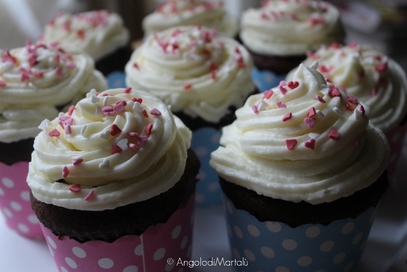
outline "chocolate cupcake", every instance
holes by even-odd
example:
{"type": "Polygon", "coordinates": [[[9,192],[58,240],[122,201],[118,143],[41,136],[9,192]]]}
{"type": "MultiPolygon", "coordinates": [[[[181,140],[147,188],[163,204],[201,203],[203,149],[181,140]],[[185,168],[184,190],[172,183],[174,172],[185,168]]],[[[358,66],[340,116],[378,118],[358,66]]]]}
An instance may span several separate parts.
{"type": "MultiPolygon", "coordinates": [[[[318,70],[326,79],[342,89],[350,96],[353,96],[370,107],[370,119],[373,124],[384,132],[389,142],[391,149],[391,158],[387,169],[390,177],[394,177],[399,157],[401,153],[407,129],[407,81],[405,73],[399,64],[393,59],[369,45],[360,45],[353,43],[346,45],[342,45],[335,43],[328,46],[323,46],[314,53],[309,55],[303,63],[309,65],[316,61],[319,63],[318,70]]],[[[292,77],[295,70],[287,75],[287,80],[292,77]]]]}
{"type": "Polygon", "coordinates": [[[316,70],[316,63],[310,67],[301,64],[290,81],[285,81],[265,93],[251,96],[243,107],[236,111],[237,119],[233,124],[224,128],[220,141],[222,146],[212,153],[211,164],[219,175],[225,199],[231,250],[236,258],[244,257],[248,259],[251,269],[258,271],[268,271],[277,269],[293,271],[337,271],[350,270],[356,267],[372,224],[375,210],[388,185],[386,170],[389,157],[389,148],[386,138],[381,131],[373,126],[369,120],[369,107],[348,95],[329,82],[316,70]]]}
{"type": "Polygon", "coordinates": [[[55,18],[46,24],[43,34],[40,41],[49,45],[57,45],[63,48],[67,51],[76,50],[83,50],[94,58],[97,69],[106,75],[114,71],[122,71],[131,54],[130,38],[128,29],[126,28],[120,15],[106,10],[96,10],[73,14],[65,13],[60,14],[55,18]]]}
{"type": "Polygon", "coordinates": [[[216,30],[198,26],[187,26],[173,28],[148,36],[143,44],[135,50],[126,67],[126,82],[128,86],[150,92],[157,96],[170,106],[173,113],[179,117],[194,133],[192,147],[200,157],[202,165],[201,172],[201,178],[198,187],[197,202],[202,203],[221,203],[221,196],[216,174],[208,164],[210,152],[218,147],[218,140],[222,126],[229,124],[235,119],[234,110],[242,106],[245,100],[250,94],[258,92],[251,78],[252,60],[246,49],[236,41],[231,38],[217,35],[216,30]]]}
{"type": "MultiPolygon", "coordinates": [[[[165,271],[166,261],[174,249],[183,258],[189,258],[192,233],[191,216],[194,202],[193,198],[199,162],[194,153],[189,149],[191,137],[191,133],[179,119],[173,116],[165,104],[153,95],[140,91],[119,88],[111,89],[98,93],[91,91],[86,98],[80,101],[66,113],[51,121],[43,121],[42,130],[34,140],[34,150],[30,164],[27,181],[32,191],[32,202],[33,208],[41,223],[58,266],[65,264],[63,247],[70,249],[72,243],[86,252],[92,251],[92,245],[98,243],[101,257],[112,259],[115,269],[137,266],[141,268],[144,264],[150,271],[165,271]],[[135,255],[135,250],[139,244],[145,249],[141,251],[142,261],[135,255]],[[121,245],[125,243],[120,252],[111,252],[110,248],[121,245]],[[148,251],[146,247],[153,247],[160,252],[155,254],[148,251]],[[178,224],[178,235],[170,235],[178,224]],[[59,245],[54,248],[50,240],[59,245]],[[181,246],[183,239],[187,239],[181,246]]],[[[87,261],[77,258],[79,269],[86,271],[98,271],[98,263],[91,264],[91,269],[86,266],[92,256],[87,261]]]]}
{"type": "Polygon", "coordinates": [[[338,9],[330,3],[322,1],[306,0],[270,0],[263,3],[262,7],[257,9],[251,8],[244,12],[241,19],[240,39],[253,56],[255,67],[253,71],[253,77],[261,92],[276,86],[282,80],[288,72],[298,66],[300,62],[306,58],[307,52],[317,50],[322,44],[330,44],[335,41],[338,42],[343,42],[345,34],[338,9]]]}
{"type": "Polygon", "coordinates": [[[94,63],[91,57],[81,52],[73,52],[69,55],[59,48],[52,48],[42,44],[28,44],[24,47],[1,51],[0,78],[0,172],[1,180],[9,181],[0,185],[0,206],[6,217],[6,223],[20,234],[29,237],[42,237],[38,222],[29,204],[29,189],[25,182],[32,151],[34,138],[40,131],[38,127],[44,118],[55,118],[60,111],[84,97],[90,86],[94,86],[98,91],[106,88],[107,82],[101,73],[94,69],[94,63]],[[24,198],[19,197],[24,194],[24,198]]]}

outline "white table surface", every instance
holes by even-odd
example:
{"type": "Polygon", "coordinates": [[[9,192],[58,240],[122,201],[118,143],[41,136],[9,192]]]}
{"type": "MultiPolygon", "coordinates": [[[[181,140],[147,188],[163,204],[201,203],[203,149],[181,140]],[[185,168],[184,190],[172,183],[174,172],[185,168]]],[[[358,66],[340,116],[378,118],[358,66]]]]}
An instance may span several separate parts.
{"type": "MultiPolygon", "coordinates": [[[[397,173],[399,184],[390,187],[382,201],[357,272],[400,272],[407,271],[407,163],[407,146],[405,145],[403,151],[403,155],[400,161],[397,173]]],[[[44,241],[31,240],[21,237],[6,227],[3,215],[0,213],[0,272],[57,272],[56,267],[44,241]]],[[[205,208],[197,208],[195,215],[194,243],[193,247],[192,260],[207,260],[213,257],[223,257],[227,260],[233,259],[228,248],[226,225],[221,205],[205,208]]],[[[197,267],[193,268],[192,272],[231,272],[229,267],[197,267]]]]}

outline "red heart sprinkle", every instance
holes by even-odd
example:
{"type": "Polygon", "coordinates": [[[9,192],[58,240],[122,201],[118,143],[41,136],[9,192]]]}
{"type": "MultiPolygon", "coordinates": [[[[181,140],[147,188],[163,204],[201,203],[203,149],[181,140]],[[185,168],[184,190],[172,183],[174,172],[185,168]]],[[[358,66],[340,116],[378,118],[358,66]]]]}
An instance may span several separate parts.
{"type": "Polygon", "coordinates": [[[287,84],[290,89],[292,90],[298,87],[299,86],[299,82],[295,81],[289,81],[287,84]]]}
{"type": "Polygon", "coordinates": [[[116,124],[112,124],[111,127],[110,134],[111,136],[115,136],[121,133],[122,131],[116,124]]]}
{"type": "Polygon", "coordinates": [[[287,139],[286,141],[286,145],[288,150],[293,150],[294,148],[297,144],[297,140],[295,139],[287,139]]]}
{"type": "Polygon", "coordinates": [[[305,147],[309,148],[313,150],[314,150],[315,144],[315,139],[311,139],[313,138],[309,139],[306,143],[305,141],[305,147]]]}

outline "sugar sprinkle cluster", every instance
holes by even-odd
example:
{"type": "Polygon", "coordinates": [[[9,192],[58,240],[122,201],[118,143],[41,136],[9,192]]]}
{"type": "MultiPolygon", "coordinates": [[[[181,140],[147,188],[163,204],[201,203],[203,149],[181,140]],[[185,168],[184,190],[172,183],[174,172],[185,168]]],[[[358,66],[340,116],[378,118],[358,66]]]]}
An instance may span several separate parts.
{"type": "MultiPolygon", "coordinates": [[[[217,80],[219,69],[219,66],[223,64],[218,61],[222,59],[220,56],[226,49],[225,44],[220,40],[216,39],[217,35],[216,29],[212,28],[204,28],[200,26],[194,26],[194,29],[191,31],[179,28],[174,29],[169,35],[165,34],[154,34],[152,46],[157,47],[163,54],[171,56],[180,56],[188,61],[200,63],[204,59],[210,74],[211,80],[217,80]]],[[[246,64],[241,51],[237,45],[232,53],[238,68],[245,68],[246,64]]],[[[132,64],[134,69],[141,71],[143,67],[135,61],[132,64]]],[[[184,90],[190,90],[194,86],[188,82],[183,85],[184,90]]]]}
{"type": "MultiPolygon", "coordinates": [[[[387,85],[389,80],[387,74],[388,68],[388,64],[389,60],[387,56],[383,55],[378,52],[373,56],[369,53],[365,53],[360,47],[357,43],[353,42],[345,46],[335,42],[330,45],[324,46],[319,50],[315,52],[307,52],[307,56],[309,60],[316,61],[321,61],[323,58],[324,51],[334,50],[336,55],[338,55],[340,59],[344,59],[348,53],[345,51],[348,49],[355,51],[355,55],[352,56],[356,62],[360,62],[361,59],[367,58],[371,58],[371,63],[374,67],[374,71],[378,73],[377,79],[377,83],[368,90],[366,90],[370,92],[370,96],[373,97],[377,95],[379,90],[383,87],[387,85]]],[[[334,64],[329,65],[320,63],[317,70],[325,76],[327,81],[333,80],[331,74],[336,68],[334,64]]],[[[366,73],[366,69],[363,65],[359,65],[356,72],[359,82],[365,81],[366,73]]],[[[340,86],[341,87],[346,93],[346,86],[340,86]]]]}
{"type": "Polygon", "coordinates": [[[86,38],[86,32],[91,29],[102,28],[107,25],[109,16],[110,16],[111,12],[104,10],[98,10],[94,11],[87,12],[81,13],[71,15],[64,13],[59,14],[56,18],[46,23],[50,26],[59,26],[64,31],[68,33],[75,32],[78,39],[83,40],[86,38]],[[73,24],[74,21],[82,22],[82,24],[78,25],[73,24]]]}
{"type": "MultiPolygon", "coordinates": [[[[307,18],[308,22],[311,26],[317,25],[326,23],[324,18],[323,14],[327,12],[331,5],[327,2],[323,1],[296,0],[284,0],[279,2],[282,4],[292,4],[298,6],[302,9],[315,9],[311,17],[307,18]]],[[[276,2],[273,0],[265,0],[262,4],[262,12],[259,14],[262,20],[270,21],[274,21],[274,22],[282,20],[302,21],[304,19],[299,17],[295,12],[277,11],[271,5],[276,2]]]]}
{"type": "Polygon", "coordinates": [[[48,46],[42,43],[34,44],[28,41],[27,40],[25,48],[21,48],[22,52],[15,50],[0,50],[0,89],[6,87],[13,82],[16,74],[19,75],[19,83],[27,84],[31,87],[35,88],[35,81],[45,78],[62,78],[66,72],[66,70],[70,73],[76,68],[76,64],[72,55],[67,53],[61,48],[55,45],[48,46]]]}
{"type": "Polygon", "coordinates": [[[168,0],[160,5],[155,11],[161,14],[174,15],[187,11],[191,12],[195,12],[212,10],[218,8],[222,8],[224,3],[220,2],[214,2],[198,0],[168,0]]]}
{"type": "MultiPolygon", "coordinates": [[[[280,108],[289,109],[289,106],[279,100],[279,97],[285,96],[288,93],[300,87],[301,82],[297,81],[281,81],[277,87],[277,88],[265,91],[261,100],[252,106],[252,110],[254,114],[259,114],[263,111],[273,108],[280,108]]],[[[314,99],[320,103],[326,104],[328,102],[322,97],[328,95],[331,99],[338,98],[341,100],[347,110],[355,115],[355,119],[358,120],[365,116],[365,109],[363,105],[359,103],[358,99],[352,95],[347,95],[341,90],[332,84],[327,82],[329,84],[322,86],[321,95],[317,94],[314,99]]],[[[303,122],[308,129],[314,128],[318,121],[326,116],[327,112],[321,111],[312,106],[307,111],[306,115],[302,116],[303,122]]],[[[309,140],[304,143],[304,147],[314,150],[317,143],[316,141],[319,134],[309,133],[309,140]]],[[[341,135],[337,128],[331,128],[328,134],[329,139],[336,141],[341,140],[341,135]]],[[[297,139],[291,138],[285,140],[287,150],[292,150],[299,144],[297,139]]],[[[281,118],[281,122],[288,122],[293,118],[294,114],[293,112],[284,113],[281,118]]],[[[332,111],[341,118],[344,114],[343,111],[337,107],[333,107],[332,111]]],[[[358,141],[356,138],[355,145],[357,145],[358,141]]]]}
{"type": "MultiPolygon", "coordinates": [[[[159,118],[162,114],[157,108],[149,109],[143,104],[143,99],[139,97],[133,97],[128,101],[123,100],[116,102],[110,102],[111,95],[107,93],[100,94],[93,88],[87,95],[87,99],[90,99],[91,103],[95,104],[95,115],[103,119],[110,118],[114,118],[118,115],[123,115],[127,112],[131,112],[135,114],[139,114],[143,116],[147,123],[140,133],[134,131],[130,131],[126,133],[125,137],[117,137],[124,132],[117,124],[113,123],[106,129],[100,133],[99,137],[111,143],[111,155],[119,154],[127,150],[136,153],[146,145],[153,131],[153,121],[150,121],[150,118],[159,118]]],[[[62,136],[69,138],[73,133],[72,126],[75,126],[75,120],[72,116],[76,110],[73,104],[66,114],[60,114],[58,118],[58,126],[46,133],[52,142],[52,138],[58,138],[62,136]]],[[[83,157],[72,157],[71,164],[63,166],[61,175],[62,179],[69,177],[71,167],[77,167],[86,162],[83,157]]],[[[110,169],[111,166],[109,158],[105,158],[99,165],[99,169],[110,169]]],[[[68,189],[74,193],[81,192],[81,184],[73,184],[68,189]]],[[[50,123],[47,119],[38,127],[45,132],[50,123]]],[[[86,124],[82,126],[80,133],[84,138],[88,137],[86,124]]],[[[88,194],[85,198],[86,201],[90,200],[95,197],[93,189],[88,194]]],[[[124,89],[123,93],[127,94],[131,94],[131,87],[124,89]]]]}

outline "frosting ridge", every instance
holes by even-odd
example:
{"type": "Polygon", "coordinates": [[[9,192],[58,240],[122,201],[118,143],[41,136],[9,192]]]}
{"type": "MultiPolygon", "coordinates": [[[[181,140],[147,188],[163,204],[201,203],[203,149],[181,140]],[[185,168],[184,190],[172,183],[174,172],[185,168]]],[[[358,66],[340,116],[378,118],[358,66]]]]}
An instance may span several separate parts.
{"type": "Polygon", "coordinates": [[[89,210],[100,210],[111,209],[151,198],[173,187],[183,174],[191,138],[191,133],[179,119],[174,117],[166,105],[153,95],[129,88],[125,89],[111,89],[98,93],[94,90],[65,113],[51,121],[43,121],[41,133],[36,137],[27,181],[35,197],[40,201],[70,209],[89,210]]]}
{"type": "Polygon", "coordinates": [[[74,103],[85,95],[90,85],[99,90],[107,87],[107,82],[101,73],[94,69],[94,61],[87,55],[77,52],[67,53],[57,47],[49,47],[43,44],[28,44],[24,47],[7,50],[0,50],[0,56],[1,60],[0,67],[0,141],[5,142],[17,141],[25,138],[34,137],[39,133],[38,126],[45,118],[54,118],[63,107],[70,103],[74,103]]]}
{"type": "Polygon", "coordinates": [[[182,111],[193,117],[199,116],[207,121],[216,123],[227,113],[230,106],[240,107],[247,96],[254,91],[255,87],[251,78],[252,60],[247,50],[237,42],[229,38],[216,35],[216,30],[197,26],[175,27],[147,37],[143,44],[135,50],[125,68],[127,85],[136,88],[152,92],[165,102],[170,105],[173,112],[182,111]]]}
{"type": "Polygon", "coordinates": [[[52,45],[56,44],[68,51],[73,50],[83,50],[97,60],[103,57],[119,47],[126,45],[130,37],[129,32],[125,26],[122,19],[118,14],[103,10],[95,10],[74,14],[62,13],[46,24],[43,35],[40,40],[48,45],[52,45]]]}
{"type": "Polygon", "coordinates": [[[148,15],[143,19],[142,24],[146,36],[155,33],[160,32],[173,27],[191,25],[199,25],[211,28],[215,28],[220,34],[232,37],[236,35],[238,31],[238,21],[226,13],[222,2],[214,2],[202,0],[167,0],[152,13],[148,15]]]}
{"type": "Polygon", "coordinates": [[[317,63],[309,67],[301,64],[290,81],[283,81],[276,87],[261,94],[250,96],[244,106],[236,111],[237,120],[229,126],[225,127],[220,141],[221,147],[212,153],[210,164],[226,180],[245,187],[265,196],[296,202],[304,201],[314,204],[333,201],[341,197],[350,195],[374,182],[383,172],[387,165],[389,149],[384,135],[370,124],[368,117],[370,112],[368,107],[332,84],[328,83],[316,69],[317,63]]]}
{"type": "MultiPolygon", "coordinates": [[[[307,66],[316,61],[319,61],[318,71],[322,73],[326,79],[345,90],[350,95],[356,96],[361,101],[370,107],[371,110],[370,119],[373,124],[385,132],[399,125],[407,113],[407,82],[405,73],[401,67],[392,59],[370,46],[353,43],[345,46],[335,43],[328,46],[323,46],[313,53],[310,53],[308,57],[304,62],[307,66]]],[[[293,76],[294,70],[287,77],[293,76]]]]}
{"type": "Polygon", "coordinates": [[[304,55],[307,51],[318,49],[321,44],[329,44],[335,41],[340,42],[344,39],[344,31],[340,16],[338,9],[331,4],[325,1],[303,0],[268,0],[263,3],[262,7],[257,9],[251,8],[242,14],[240,36],[245,45],[254,52],[267,55],[289,56],[298,55],[304,55]]]}

